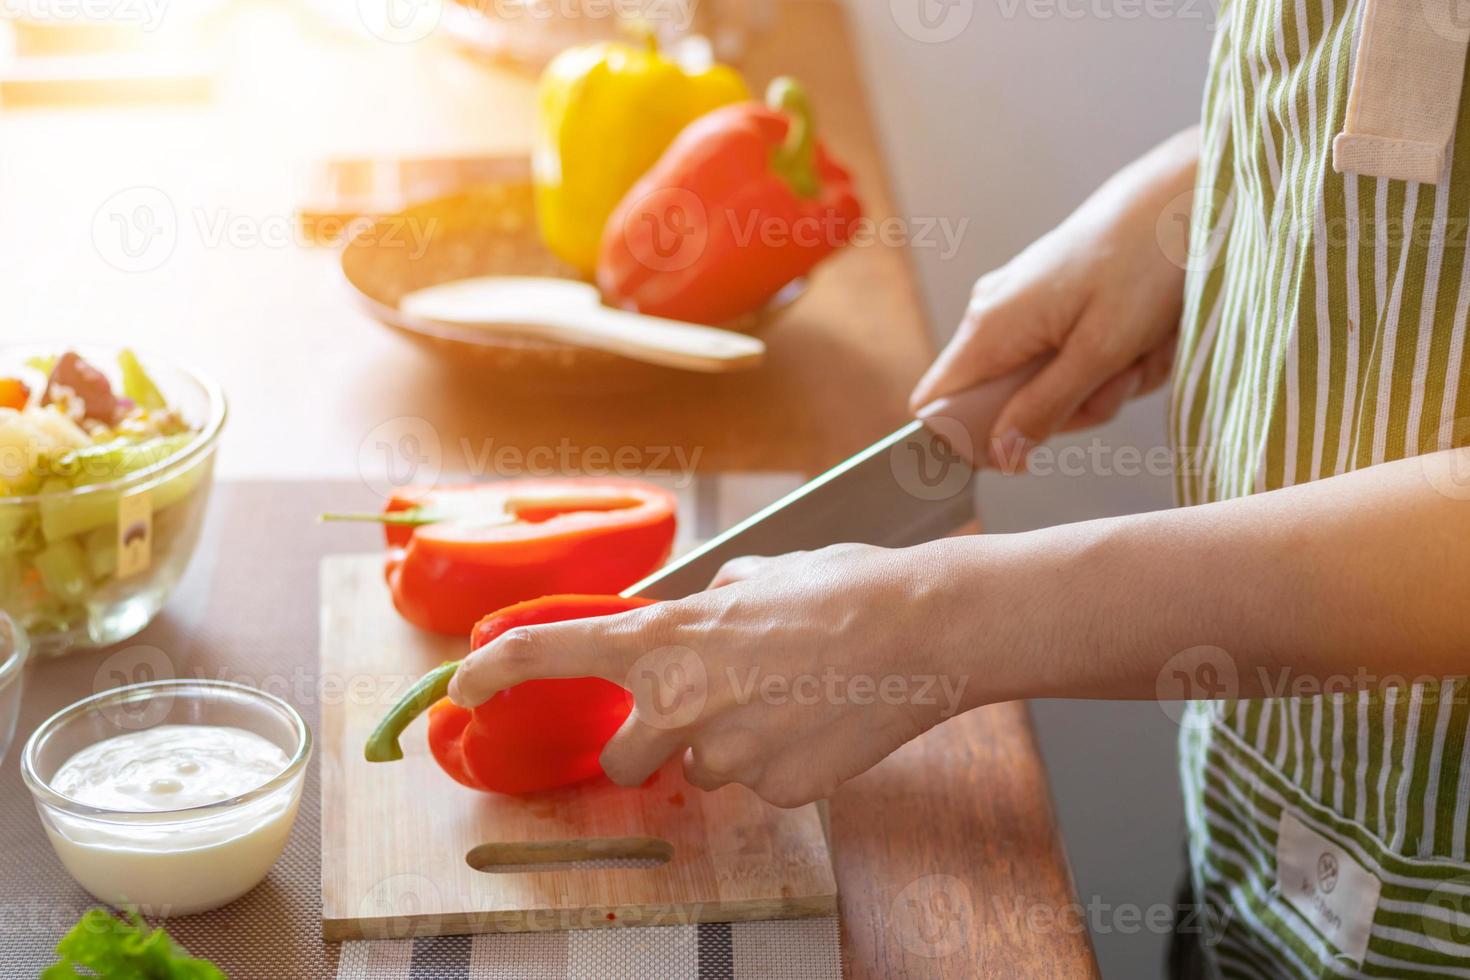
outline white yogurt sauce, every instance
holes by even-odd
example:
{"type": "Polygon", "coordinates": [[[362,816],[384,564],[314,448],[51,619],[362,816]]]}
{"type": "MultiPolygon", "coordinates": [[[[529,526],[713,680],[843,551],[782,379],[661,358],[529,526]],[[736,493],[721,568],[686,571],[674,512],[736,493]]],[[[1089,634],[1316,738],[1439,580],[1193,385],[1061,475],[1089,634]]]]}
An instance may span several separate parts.
{"type": "Polygon", "coordinates": [[[164,725],[107,739],[74,753],[49,780],[51,788],[77,802],[118,812],[95,818],[42,807],[43,822],[60,859],[75,879],[95,897],[114,906],[136,906],[146,916],[184,915],[219,907],[243,895],[263,879],[284,848],[294,820],[302,783],[302,775],[263,797],[216,811],[192,812],[186,809],[231,799],[262,786],[287,768],[290,759],[277,745],[254,733],[234,727],[199,725],[164,725]]]}
{"type": "Polygon", "coordinates": [[[256,733],[233,727],[196,725],[163,725],[107,739],[77,752],[64,763],[50,781],[52,788],[78,802],[111,810],[148,811],[172,810],[224,801],[259,787],[284,770],[290,760],[281,748],[256,733]]]}

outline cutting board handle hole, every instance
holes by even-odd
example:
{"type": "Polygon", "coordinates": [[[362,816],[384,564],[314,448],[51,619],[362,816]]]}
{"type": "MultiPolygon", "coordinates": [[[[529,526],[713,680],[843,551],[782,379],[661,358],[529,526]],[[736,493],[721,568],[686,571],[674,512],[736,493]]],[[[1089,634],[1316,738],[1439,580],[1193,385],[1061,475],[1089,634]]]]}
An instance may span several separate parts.
{"type": "Polygon", "coordinates": [[[674,848],[668,841],[652,837],[627,837],[623,838],[592,838],[558,841],[500,842],[480,844],[466,853],[466,861],[470,867],[481,872],[503,874],[572,870],[603,870],[652,869],[667,863],[674,856],[674,848]]]}

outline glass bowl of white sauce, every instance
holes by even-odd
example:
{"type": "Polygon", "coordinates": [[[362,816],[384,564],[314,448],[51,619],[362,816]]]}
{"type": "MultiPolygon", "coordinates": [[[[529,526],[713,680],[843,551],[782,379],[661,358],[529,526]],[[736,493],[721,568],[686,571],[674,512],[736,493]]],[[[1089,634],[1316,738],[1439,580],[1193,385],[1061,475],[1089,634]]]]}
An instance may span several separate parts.
{"type": "Polygon", "coordinates": [[[296,815],[312,744],[311,733],[298,712],[283,700],[241,684],[207,680],[169,680],[120,687],[77,702],[44,721],[26,742],[21,759],[22,773],[58,858],[77,882],[98,900],[119,908],[131,908],[150,918],[192,914],[223,906],[249,891],[264,878],[285,847],[296,815]]]}

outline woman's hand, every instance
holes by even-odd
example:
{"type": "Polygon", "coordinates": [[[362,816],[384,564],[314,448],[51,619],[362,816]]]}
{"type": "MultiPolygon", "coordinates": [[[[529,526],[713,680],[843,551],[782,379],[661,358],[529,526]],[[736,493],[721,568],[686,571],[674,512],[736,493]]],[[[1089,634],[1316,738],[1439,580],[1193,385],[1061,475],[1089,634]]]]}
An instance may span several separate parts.
{"type": "Polygon", "coordinates": [[[514,630],[467,658],[450,687],[450,697],[462,705],[478,704],[497,691],[533,677],[601,676],[634,692],[635,709],[601,756],[606,774],[622,785],[640,785],[671,756],[682,751],[688,780],[702,789],[740,782],[778,806],[795,806],[830,795],[840,783],[870,768],[893,750],[951,715],[998,696],[1000,670],[987,669],[986,691],[972,690],[963,662],[980,641],[961,619],[981,601],[955,588],[939,566],[945,541],[899,551],[851,544],[774,558],[743,558],[726,565],[707,592],[614,616],[514,630]]]}
{"type": "Polygon", "coordinates": [[[1112,417],[1126,400],[1160,386],[1169,374],[1182,301],[1188,229],[1185,218],[1198,154],[1198,133],[1192,129],[1175,136],[1117,174],[1060,225],[1001,268],[980,278],[958,332],[913,391],[910,407],[916,412],[931,401],[1007,374],[1046,354],[1056,356],[1012,397],[996,421],[990,439],[992,464],[1009,469],[1019,468],[1031,448],[1056,432],[1098,424],[1112,417]]]}

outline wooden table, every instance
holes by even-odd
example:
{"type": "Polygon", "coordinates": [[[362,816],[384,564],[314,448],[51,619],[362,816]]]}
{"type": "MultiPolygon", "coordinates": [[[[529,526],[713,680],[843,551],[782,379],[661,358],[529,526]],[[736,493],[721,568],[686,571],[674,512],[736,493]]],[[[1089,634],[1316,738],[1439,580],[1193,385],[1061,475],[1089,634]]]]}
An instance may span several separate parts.
{"type": "MultiPolygon", "coordinates": [[[[933,353],[905,251],[876,245],[850,249],[819,271],[808,294],[767,333],[770,360],[757,374],[680,378],[630,397],[506,393],[377,327],[347,306],[331,253],[297,242],[293,214],[312,162],[328,155],[521,152],[528,143],[531,80],[460,56],[437,42],[386,45],[281,2],[244,3],[220,33],[215,96],[194,106],[0,111],[0,261],[11,287],[0,291],[0,320],[6,335],[130,342],[175,353],[217,376],[233,401],[220,464],[225,478],[339,478],[361,476],[375,430],[394,419],[422,419],[441,439],[445,470],[483,470],[495,452],[630,452],[643,461],[673,450],[698,471],[821,470],[890,429],[903,417],[906,392],[933,353]],[[175,234],[161,262],[143,272],[119,269],[111,216],[119,201],[141,202],[174,219],[175,234]]],[[[831,803],[849,977],[968,977],[976,974],[1075,977],[1096,975],[1026,709],[1006,704],[954,719],[843,789],[831,803]]],[[[819,108],[824,134],[834,152],[852,165],[869,214],[879,221],[895,212],[841,8],[829,0],[788,0],[743,65],[755,85],[782,71],[798,71],[819,108]]]]}

